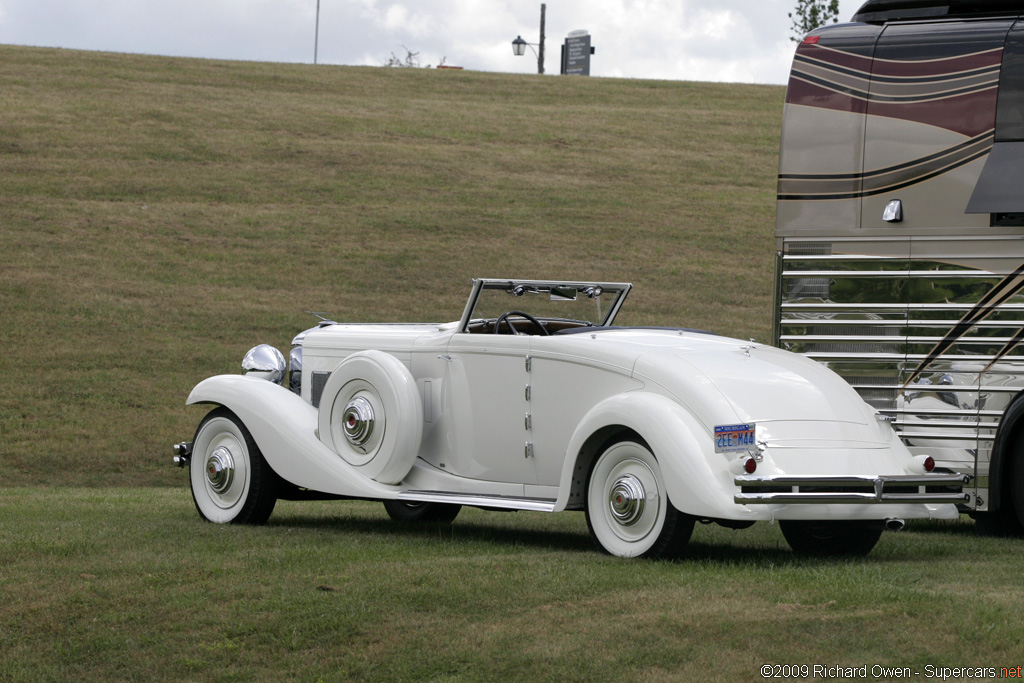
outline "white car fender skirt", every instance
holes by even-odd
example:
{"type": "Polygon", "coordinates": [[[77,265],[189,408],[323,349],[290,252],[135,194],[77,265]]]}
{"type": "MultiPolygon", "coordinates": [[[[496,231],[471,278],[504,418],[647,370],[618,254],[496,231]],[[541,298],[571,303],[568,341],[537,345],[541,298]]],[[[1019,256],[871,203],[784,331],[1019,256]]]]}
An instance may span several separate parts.
{"type": "Polygon", "coordinates": [[[320,403],[318,419],[320,439],[346,462],[370,478],[382,483],[396,484],[402,481],[410,471],[419,452],[423,426],[422,404],[415,381],[408,369],[395,357],[382,351],[370,350],[352,354],[340,363],[326,382],[320,403]]]}
{"type": "Polygon", "coordinates": [[[213,404],[223,406],[230,410],[243,422],[273,470],[286,481],[303,488],[343,496],[387,499],[396,497],[398,490],[374,481],[344,461],[316,437],[317,411],[293,392],[266,380],[238,375],[222,375],[209,378],[197,384],[187,399],[186,404],[213,404]]]}
{"type": "Polygon", "coordinates": [[[612,396],[594,406],[582,419],[569,443],[561,477],[560,493],[555,509],[563,509],[568,503],[577,458],[587,440],[598,431],[608,427],[625,427],[639,434],[651,449],[661,469],[670,501],[677,510],[699,517],[739,519],[756,519],[754,512],[733,503],[734,492],[724,458],[721,463],[722,473],[714,470],[708,458],[722,458],[716,453],[705,454],[704,441],[710,449],[712,441],[703,425],[673,399],[646,391],[634,391],[612,396]]]}

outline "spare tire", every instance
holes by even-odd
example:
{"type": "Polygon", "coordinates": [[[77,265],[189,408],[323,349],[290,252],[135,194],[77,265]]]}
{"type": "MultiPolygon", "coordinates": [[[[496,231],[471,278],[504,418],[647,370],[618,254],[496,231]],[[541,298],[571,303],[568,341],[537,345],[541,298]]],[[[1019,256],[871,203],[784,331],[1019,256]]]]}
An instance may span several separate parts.
{"type": "Polygon", "coordinates": [[[370,478],[385,484],[398,484],[408,474],[419,452],[423,426],[422,404],[415,381],[408,369],[395,356],[379,351],[371,350],[352,354],[339,364],[326,382],[320,403],[318,416],[319,438],[345,461],[370,478]]]}

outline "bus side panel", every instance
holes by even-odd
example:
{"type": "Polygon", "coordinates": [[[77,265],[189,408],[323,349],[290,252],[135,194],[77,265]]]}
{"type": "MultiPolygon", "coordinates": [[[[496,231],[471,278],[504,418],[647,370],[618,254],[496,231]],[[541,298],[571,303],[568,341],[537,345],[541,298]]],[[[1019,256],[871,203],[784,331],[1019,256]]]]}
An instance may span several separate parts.
{"type": "Polygon", "coordinates": [[[999,78],[1004,43],[1011,20],[888,25],[877,42],[866,119],[861,227],[866,228],[888,228],[905,232],[916,229],[955,228],[959,231],[988,227],[988,216],[964,214],[993,141],[999,78]],[[902,221],[890,224],[883,219],[885,207],[896,198],[902,202],[902,221]]]}
{"type": "Polygon", "coordinates": [[[797,235],[803,232],[818,233],[824,229],[854,231],[860,224],[860,176],[862,165],[866,102],[874,44],[881,29],[864,25],[843,25],[813,36],[798,46],[788,86],[784,111],[778,187],[777,224],[778,235],[797,235]]]}

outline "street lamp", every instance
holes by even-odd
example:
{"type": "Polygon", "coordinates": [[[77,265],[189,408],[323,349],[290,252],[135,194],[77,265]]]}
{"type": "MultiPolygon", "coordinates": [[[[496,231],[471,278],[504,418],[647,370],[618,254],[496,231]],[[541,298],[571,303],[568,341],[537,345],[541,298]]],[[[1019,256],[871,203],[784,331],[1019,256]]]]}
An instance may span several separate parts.
{"type": "Polygon", "coordinates": [[[316,7],[315,39],[314,44],[314,65],[317,65],[318,49],[319,20],[320,12],[320,0],[317,0],[316,7]]]}
{"type": "Polygon", "coordinates": [[[538,57],[538,74],[544,74],[544,55],[545,33],[545,22],[546,4],[541,3],[540,26],[540,43],[536,44],[539,48],[539,52],[533,49],[534,44],[528,43],[519,36],[512,42],[513,52],[515,56],[523,56],[528,45],[538,57]]]}

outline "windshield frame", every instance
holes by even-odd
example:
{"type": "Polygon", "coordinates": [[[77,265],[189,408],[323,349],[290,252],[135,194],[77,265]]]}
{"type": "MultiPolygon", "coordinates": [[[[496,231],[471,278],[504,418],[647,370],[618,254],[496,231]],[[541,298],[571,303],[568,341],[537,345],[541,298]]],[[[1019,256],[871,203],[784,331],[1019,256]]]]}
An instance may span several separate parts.
{"type": "Polygon", "coordinates": [[[467,332],[470,322],[476,319],[474,315],[481,293],[487,290],[498,290],[511,294],[519,287],[525,291],[545,293],[558,288],[575,289],[579,296],[586,296],[585,291],[589,288],[599,289],[601,296],[615,295],[613,301],[608,307],[601,320],[595,322],[595,326],[611,326],[632,286],[632,283],[620,283],[589,281],[529,280],[474,278],[471,292],[457,330],[460,334],[467,332]]]}

